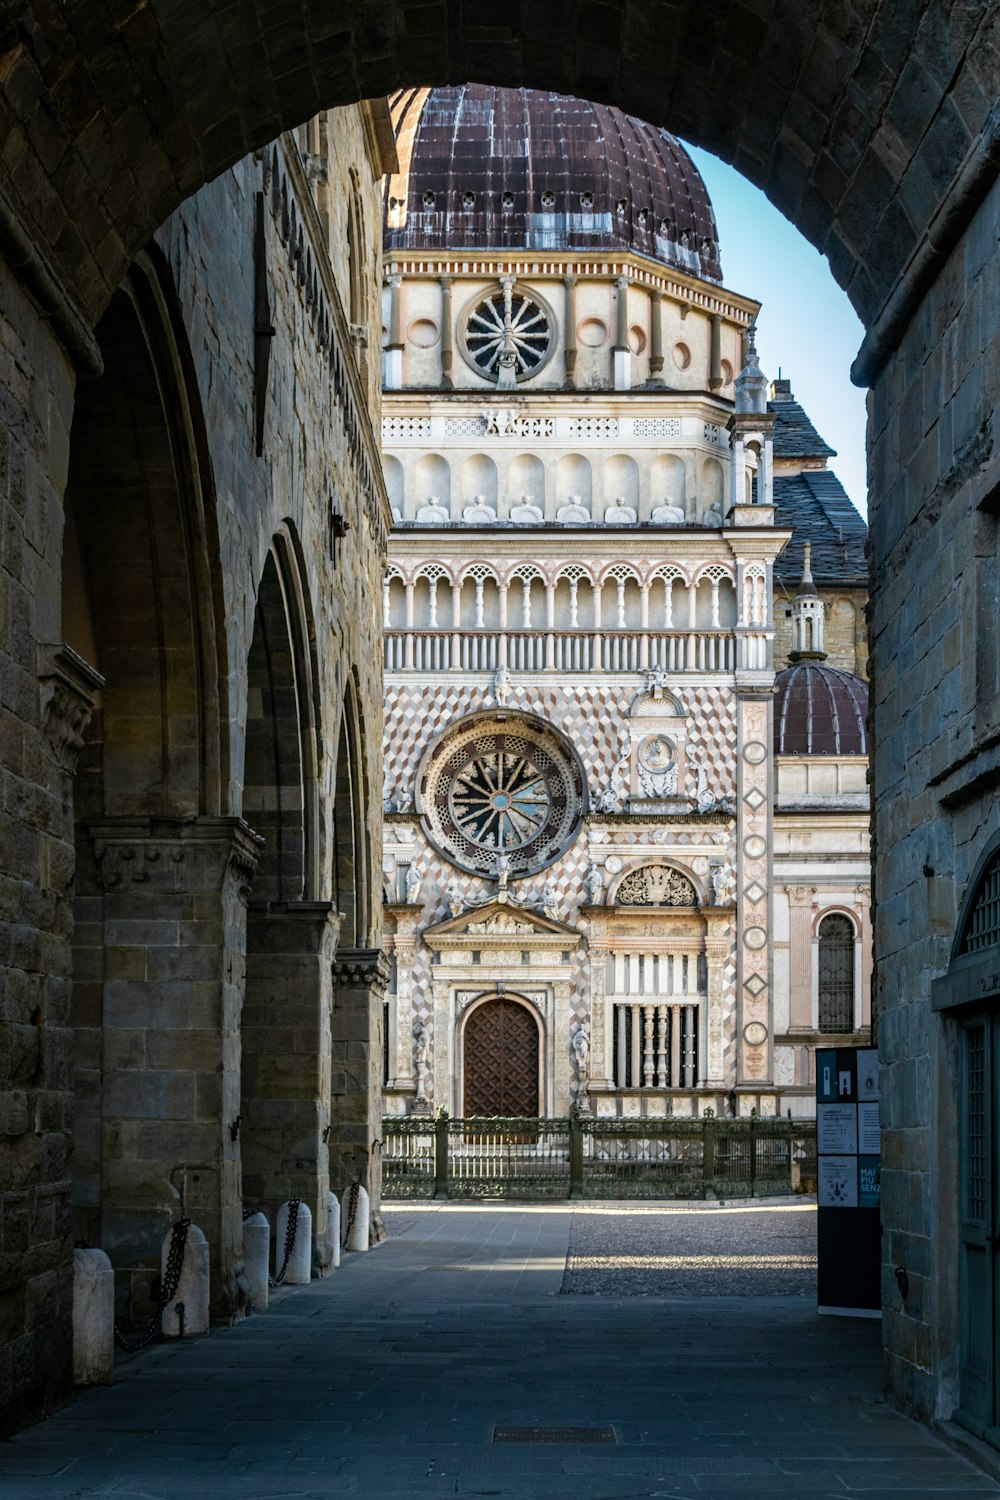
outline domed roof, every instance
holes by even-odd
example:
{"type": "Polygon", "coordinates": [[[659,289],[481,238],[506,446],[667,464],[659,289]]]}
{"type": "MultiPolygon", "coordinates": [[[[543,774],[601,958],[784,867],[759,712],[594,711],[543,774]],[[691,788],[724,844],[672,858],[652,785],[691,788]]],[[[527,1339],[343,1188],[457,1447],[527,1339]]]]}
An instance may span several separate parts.
{"type": "Polygon", "coordinates": [[[721,282],[718,231],[704,182],[682,144],[666,131],[610,107],[548,92],[469,85],[400,91],[390,99],[401,171],[388,179],[385,194],[385,245],[387,251],[458,249],[615,250],[635,251],[699,277],[721,282]]]}
{"type": "Polygon", "coordinates": [[[867,755],[868,684],[863,679],[817,661],[801,661],[776,674],[775,727],[775,754],[782,755],[867,755]]]}

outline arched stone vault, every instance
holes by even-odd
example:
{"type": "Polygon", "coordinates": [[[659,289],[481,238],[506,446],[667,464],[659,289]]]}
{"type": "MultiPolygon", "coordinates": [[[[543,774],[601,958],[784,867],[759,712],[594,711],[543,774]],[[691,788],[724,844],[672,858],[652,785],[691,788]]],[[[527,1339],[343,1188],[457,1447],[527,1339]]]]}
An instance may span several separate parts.
{"type": "Polygon", "coordinates": [[[344,0],[300,0],[294,5],[248,0],[191,8],[156,0],[116,22],[101,0],[83,0],[70,13],[21,1],[7,8],[0,41],[0,135],[7,141],[0,218],[3,246],[80,349],[135,253],[183,199],[248,153],[322,108],[385,94],[398,86],[472,80],[541,87],[618,105],[718,153],[758,185],[824,254],[866,325],[920,289],[946,252],[950,229],[962,227],[962,203],[945,201],[956,182],[964,195],[994,169],[999,19],[996,7],[867,1],[833,7],[814,0],[711,7],[692,0],[625,0],[615,7],[586,0],[497,0],[488,10],[463,0],[403,0],[359,7],[344,0]]]}

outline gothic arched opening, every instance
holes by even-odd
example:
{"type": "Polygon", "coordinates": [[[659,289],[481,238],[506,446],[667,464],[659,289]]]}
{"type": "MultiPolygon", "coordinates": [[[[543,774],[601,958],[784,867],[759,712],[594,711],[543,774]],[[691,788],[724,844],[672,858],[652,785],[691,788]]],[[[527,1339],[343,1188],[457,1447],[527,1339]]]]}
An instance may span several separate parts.
{"type": "Polygon", "coordinates": [[[105,373],[79,389],[71,437],[66,500],[66,565],[63,577],[64,640],[101,678],[73,785],[76,857],[72,1010],[75,1106],[72,1194],[76,1235],[109,1251],[116,1266],[119,1316],[125,1321],[147,1317],[159,1268],[160,1238],[182,1205],[195,1205],[217,1257],[224,1242],[220,1127],[211,1103],[235,1062],[223,1039],[236,1028],[222,985],[225,922],[218,906],[236,850],[219,802],[228,747],[219,702],[225,659],[218,628],[215,505],[201,411],[165,273],[152,254],[140,256],[97,329],[105,373]],[[203,1164],[189,1175],[184,1160],[203,1164]]]}

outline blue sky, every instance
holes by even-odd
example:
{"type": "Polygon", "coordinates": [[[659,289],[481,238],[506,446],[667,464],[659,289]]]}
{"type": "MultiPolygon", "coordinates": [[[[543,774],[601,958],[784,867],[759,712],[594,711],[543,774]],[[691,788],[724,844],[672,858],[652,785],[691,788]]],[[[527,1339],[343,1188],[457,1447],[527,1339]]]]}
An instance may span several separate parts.
{"type": "Polygon", "coordinates": [[[826,261],[756,187],[732,168],[703,150],[687,145],[706,183],[719,226],[723,277],[728,288],[762,301],[757,344],[762,369],[772,379],[780,372],[791,380],[793,393],[807,411],[817,429],[838,454],[830,463],[857,508],[866,515],[865,392],[850,384],[849,369],[865,334],[860,321],[830,272],[826,261]]]}

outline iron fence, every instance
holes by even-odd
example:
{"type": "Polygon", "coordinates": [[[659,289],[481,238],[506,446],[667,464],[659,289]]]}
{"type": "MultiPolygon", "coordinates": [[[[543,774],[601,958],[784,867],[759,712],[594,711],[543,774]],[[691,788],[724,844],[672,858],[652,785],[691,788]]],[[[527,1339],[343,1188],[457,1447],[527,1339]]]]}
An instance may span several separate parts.
{"type": "Polygon", "coordinates": [[[383,1120],[383,1195],[389,1199],[440,1198],[509,1199],[731,1199],[786,1195],[815,1189],[815,1122],[765,1118],[646,1119],[578,1116],[550,1118],[451,1118],[443,1112],[435,1117],[389,1117],[383,1120]]]}

